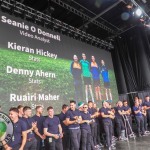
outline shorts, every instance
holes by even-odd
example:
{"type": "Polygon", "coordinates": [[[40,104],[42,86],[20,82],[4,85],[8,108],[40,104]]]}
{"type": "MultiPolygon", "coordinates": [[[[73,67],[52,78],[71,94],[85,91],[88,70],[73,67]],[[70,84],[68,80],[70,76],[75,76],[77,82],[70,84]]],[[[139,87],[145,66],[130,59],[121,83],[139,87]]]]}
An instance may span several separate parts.
{"type": "Polygon", "coordinates": [[[96,87],[100,86],[100,80],[93,80],[93,84],[95,88],[96,87]]]}
{"type": "Polygon", "coordinates": [[[91,77],[83,77],[84,83],[84,85],[91,85],[91,77]]]}
{"type": "Polygon", "coordinates": [[[110,82],[104,82],[104,87],[108,89],[110,88],[110,82]]]}

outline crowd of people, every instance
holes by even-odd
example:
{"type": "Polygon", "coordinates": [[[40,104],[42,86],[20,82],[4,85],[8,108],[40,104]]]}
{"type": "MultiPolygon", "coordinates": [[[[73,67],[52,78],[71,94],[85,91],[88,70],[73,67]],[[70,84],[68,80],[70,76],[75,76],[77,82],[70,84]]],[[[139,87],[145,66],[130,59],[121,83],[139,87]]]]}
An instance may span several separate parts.
{"type": "Polygon", "coordinates": [[[87,104],[85,104],[82,102],[77,103],[73,100],[70,101],[70,106],[64,104],[62,107],[61,114],[55,115],[53,106],[49,106],[47,109],[48,116],[42,116],[43,110],[42,106],[36,106],[36,114],[32,116],[32,109],[28,106],[23,106],[19,105],[16,109],[15,107],[9,109],[9,115],[14,125],[14,134],[11,140],[7,143],[3,142],[3,146],[5,150],[40,150],[44,147],[45,150],[99,150],[105,147],[109,150],[116,149],[115,145],[117,141],[126,141],[130,138],[137,136],[139,137],[144,136],[148,136],[149,132],[147,127],[150,126],[150,97],[146,96],[144,100],[135,97],[134,102],[134,106],[131,108],[128,104],[127,100],[117,102],[115,107],[112,107],[108,101],[102,101],[102,108],[97,108],[96,104],[89,100],[87,104]],[[133,131],[133,119],[135,122],[136,128],[137,130],[136,135],[133,131]]]}

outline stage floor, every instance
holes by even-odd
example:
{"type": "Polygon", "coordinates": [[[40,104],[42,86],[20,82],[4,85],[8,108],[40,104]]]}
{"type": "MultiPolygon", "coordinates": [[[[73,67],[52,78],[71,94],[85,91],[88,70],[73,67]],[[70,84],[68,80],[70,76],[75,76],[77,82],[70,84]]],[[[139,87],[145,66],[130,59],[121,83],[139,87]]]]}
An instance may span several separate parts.
{"type": "Polygon", "coordinates": [[[116,145],[116,150],[150,150],[150,134],[149,136],[141,137],[136,137],[135,141],[134,139],[130,139],[129,142],[125,142],[124,140],[124,142],[118,141],[116,145]]]}

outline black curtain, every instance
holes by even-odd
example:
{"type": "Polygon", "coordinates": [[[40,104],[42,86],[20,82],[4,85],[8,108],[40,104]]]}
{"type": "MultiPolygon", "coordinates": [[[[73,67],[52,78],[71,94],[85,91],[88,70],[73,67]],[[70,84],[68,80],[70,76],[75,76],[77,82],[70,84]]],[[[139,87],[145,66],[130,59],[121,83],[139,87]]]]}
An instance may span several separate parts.
{"type": "Polygon", "coordinates": [[[120,36],[122,37],[117,37],[115,40],[114,45],[115,43],[115,48],[112,52],[112,57],[114,65],[114,69],[115,71],[118,89],[119,94],[127,94],[131,96],[129,97],[134,97],[130,95],[136,95],[131,93],[137,93],[141,91],[145,91],[150,90],[150,37],[149,33],[143,25],[142,25],[134,27],[121,35],[120,36]]]}

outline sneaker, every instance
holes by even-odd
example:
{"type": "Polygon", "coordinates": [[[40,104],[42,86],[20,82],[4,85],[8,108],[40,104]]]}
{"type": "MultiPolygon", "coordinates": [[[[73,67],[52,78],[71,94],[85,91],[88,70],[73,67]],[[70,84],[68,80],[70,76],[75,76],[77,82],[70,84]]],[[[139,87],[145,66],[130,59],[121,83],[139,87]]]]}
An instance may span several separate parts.
{"type": "Polygon", "coordinates": [[[145,134],[150,134],[150,132],[149,131],[145,131],[145,134]]]}
{"type": "Polygon", "coordinates": [[[111,146],[116,146],[116,143],[112,143],[111,146]]]}
{"type": "Polygon", "coordinates": [[[148,136],[148,134],[144,134],[146,133],[142,134],[142,136],[148,136]]]}
{"type": "Polygon", "coordinates": [[[116,140],[119,139],[117,137],[113,136],[112,138],[116,140]]]}
{"type": "Polygon", "coordinates": [[[108,147],[108,150],[112,150],[112,148],[110,147],[108,147]]]}
{"type": "Polygon", "coordinates": [[[111,143],[116,144],[116,141],[111,141],[111,143]]]}
{"type": "Polygon", "coordinates": [[[99,147],[103,147],[105,146],[101,143],[100,142],[99,147]]]}
{"type": "Polygon", "coordinates": [[[111,145],[111,149],[114,150],[117,148],[113,145],[111,145]]]}

